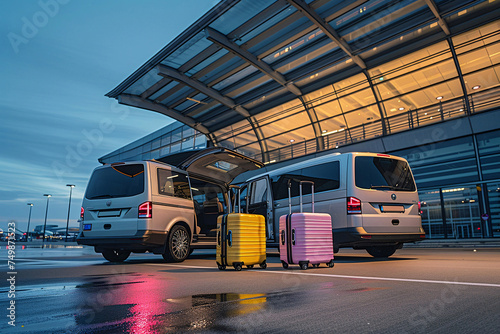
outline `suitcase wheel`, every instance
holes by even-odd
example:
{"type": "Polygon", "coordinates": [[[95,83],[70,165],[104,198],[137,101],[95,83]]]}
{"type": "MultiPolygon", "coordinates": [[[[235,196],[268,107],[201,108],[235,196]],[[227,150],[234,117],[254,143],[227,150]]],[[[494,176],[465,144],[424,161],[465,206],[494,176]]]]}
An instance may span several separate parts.
{"type": "Polygon", "coordinates": [[[267,268],[267,264],[266,261],[263,261],[259,266],[261,267],[259,268],[266,269],[267,268]]]}
{"type": "Polygon", "coordinates": [[[286,269],[289,267],[288,263],[284,262],[286,261],[281,261],[282,263],[283,268],[286,269]]]}
{"type": "Polygon", "coordinates": [[[250,269],[254,268],[254,265],[248,265],[246,266],[249,270],[250,269]]]}
{"type": "Polygon", "coordinates": [[[320,264],[312,264],[313,269],[314,268],[318,268],[320,264]]]}
{"type": "Polygon", "coordinates": [[[240,264],[235,264],[234,267],[235,270],[240,271],[242,270],[242,265],[240,264]]]}
{"type": "Polygon", "coordinates": [[[220,265],[218,265],[218,269],[221,270],[225,270],[226,268],[226,266],[220,265]]]}
{"type": "Polygon", "coordinates": [[[332,268],[333,266],[334,268],[334,263],[333,258],[328,264],[327,262],[328,267],[332,268]]]}
{"type": "Polygon", "coordinates": [[[301,265],[300,263],[300,267],[302,270],[306,270],[308,268],[308,264],[306,263],[302,263],[301,265]]]}

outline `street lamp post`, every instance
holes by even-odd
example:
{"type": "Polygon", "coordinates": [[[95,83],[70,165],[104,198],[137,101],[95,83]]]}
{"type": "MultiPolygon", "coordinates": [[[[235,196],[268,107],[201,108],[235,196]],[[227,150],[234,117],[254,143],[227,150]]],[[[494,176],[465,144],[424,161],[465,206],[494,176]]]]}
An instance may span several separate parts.
{"type": "Polygon", "coordinates": [[[70,191],[69,202],[68,209],[67,222],[66,229],[65,240],[67,243],[68,233],[69,226],[70,210],[71,204],[72,190],[75,186],[76,185],[70,184],[65,185],[69,187],[70,187],[70,191]]]}
{"type": "MultiPolygon", "coordinates": [[[[43,240],[42,242],[44,246],[45,238],[46,228],[47,218],[48,210],[49,200],[52,195],[48,194],[46,194],[42,195],[47,197],[47,201],[46,208],[45,217],[43,233],[43,240]]],[[[43,246],[42,247],[43,249],[43,246]]]]}
{"type": "Polygon", "coordinates": [[[33,203],[28,203],[26,204],[30,206],[29,214],[27,230],[26,238],[26,242],[30,241],[29,240],[29,234],[30,228],[29,230],[30,224],[31,215],[32,211],[33,203]]]}

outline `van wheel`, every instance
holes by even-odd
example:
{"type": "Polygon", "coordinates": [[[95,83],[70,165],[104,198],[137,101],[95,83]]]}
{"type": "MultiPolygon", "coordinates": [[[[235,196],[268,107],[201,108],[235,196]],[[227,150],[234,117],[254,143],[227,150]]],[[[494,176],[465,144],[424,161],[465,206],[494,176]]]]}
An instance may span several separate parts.
{"type": "Polygon", "coordinates": [[[110,262],[122,262],[126,260],[129,256],[131,252],[130,251],[120,250],[107,249],[102,252],[103,257],[110,262]]]}
{"type": "Polygon", "coordinates": [[[181,262],[185,260],[190,253],[190,239],[189,234],[187,230],[184,226],[180,225],[176,225],[170,230],[168,238],[165,253],[162,254],[163,258],[168,262],[181,262]]]}
{"type": "Polygon", "coordinates": [[[397,249],[397,246],[371,246],[366,248],[366,251],[372,256],[376,258],[386,258],[394,254],[397,249]]]}

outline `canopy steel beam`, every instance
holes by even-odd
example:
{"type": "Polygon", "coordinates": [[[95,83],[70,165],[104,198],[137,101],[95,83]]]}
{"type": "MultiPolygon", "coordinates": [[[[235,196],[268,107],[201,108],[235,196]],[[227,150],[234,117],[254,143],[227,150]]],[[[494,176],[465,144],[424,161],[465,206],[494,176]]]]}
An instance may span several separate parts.
{"type": "MultiPolygon", "coordinates": [[[[173,68],[161,64],[157,66],[158,74],[162,76],[167,77],[184,84],[208,96],[242,115],[251,125],[261,149],[262,157],[263,161],[266,161],[267,145],[262,135],[261,131],[259,131],[255,120],[246,109],[241,106],[236,104],[233,100],[223,95],[216,90],[207,86],[199,81],[191,78],[173,68]]],[[[210,135],[213,136],[213,135],[210,131],[210,135]]],[[[177,110],[176,113],[180,114],[177,110]]],[[[216,142],[214,138],[214,144],[216,142]]]]}
{"type": "Polygon", "coordinates": [[[122,104],[149,110],[163,114],[187,125],[193,128],[207,136],[212,142],[217,147],[217,142],[212,133],[202,124],[197,122],[193,119],[191,117],[185,116],[176,111],[166,107],[162,105],[140,97],[141,96],[126,94],[122,94],[118,96],[118,102],[122,104]]]}
{"type": "Polygon", "coordinates": [[[437,6],[433,0],[425,0],[426,3],[438,21],[438,23],[441,28],[447,36],[451,35],[451,33],[447,24],[444,20],[440,14],[437,6]]]}
{"type": "Polygon", "coordinates": [[[259,59],[254,55],[228,39],[227,36],[210,27],[205,28],[206,38],[212,42],[224,48],[253,66],[286,88],[292,93],[297,96],[303,95],[299,88],[292,83],[287,81],[285,77],[263,61],[259,59]]]}
{"type": "Polygon", "coordinates": [[[446,22],[441,15],[437,6],[433,0],[424,0],[438,21],[438,23],[441,28],[446,35],[447,40],[457,72],[463,93],[467,112],[470,116],[470,108],[469,99],[465,82],[461,69],[460,65],[453,42],[451,35],[451,32],[446,22]]]}
{"type": "Polygon", "coordinates": [[[234,110],[246,118],[250,118],[250,113],[245,109],[237,104],[231,99],[221,94],[216,90],[205,85],[199,81],[191,78],[173,68],[161,64],[157,66],[158,74],[167,77],[184,84],[204,94],[234,110]]]}
{"type": "Polygon", "coordinates": [[[344,39],[327,23],[312,9],[304,2],[301,0],[285,0],[293,6],[311,21],[316,26],[327,36],[333,41],[363,70],[367,68],[367,67],[363,60],[358,56],[354,55],[350,47],[344,39]]]}

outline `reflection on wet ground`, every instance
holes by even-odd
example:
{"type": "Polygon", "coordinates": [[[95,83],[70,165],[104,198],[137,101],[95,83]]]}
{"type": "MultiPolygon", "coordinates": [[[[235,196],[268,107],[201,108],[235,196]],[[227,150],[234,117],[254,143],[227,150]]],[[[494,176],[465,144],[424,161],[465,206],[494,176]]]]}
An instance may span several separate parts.
{"type": "Polygon", "coordinates": [[[78,292],[85,301],[79,308],[80,312],[75,315],[75,325],[68,328],[73,332],[82,333],[108,333],[119,332],[142,333],[161,333],[208,330],[221,331],[235,331],[233,327],[224,324],[228,318],[241,317],[260,311],[265,308],[268,297],[264,294],[240,294],[234,293],[202,294],[177,298],[169,298],[166,290],[164,295],[157,292],[163,290],[157,285],[168,285],[168,282],[149,275],[127,275],[127,277],[92,277],[86,282],[77,286],[78,292]]]}

